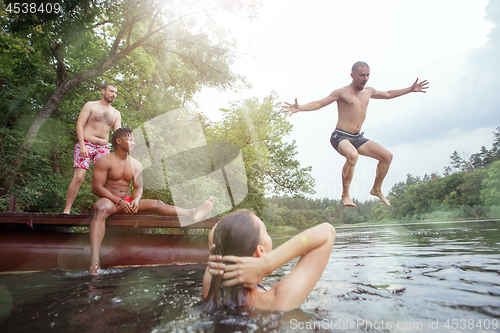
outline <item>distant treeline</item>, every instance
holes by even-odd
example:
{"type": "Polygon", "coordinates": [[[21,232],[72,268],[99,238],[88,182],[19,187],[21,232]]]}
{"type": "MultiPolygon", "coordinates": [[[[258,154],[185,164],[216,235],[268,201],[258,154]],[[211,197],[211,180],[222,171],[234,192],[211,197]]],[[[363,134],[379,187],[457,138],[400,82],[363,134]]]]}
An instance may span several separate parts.
{"type": "Polygon", "coordinates": [[[454,151],[450,157],[451,161],[450,166],[445,166],[443,175],[433,174],[420,177],[407,174],[407,180],[394,185],[387,196],[391,203],[390,208],[377,200],[371,200],[363,202],[355,201],[357,208],[344,207],[339,200],[327,199],[298,199],[274,196],[268,199],[268,207],[263,217],[266,223],[277,226],[291,226],[299,228],[308,227],[325,221],[334,224],[348,224],[372,221],[393,220],[415,221],[420,220],[468,219],[500,217],[500,126],[494,133],[494,142],[491,150],[483,146],[480,152],[467,156],[454,151]]]}

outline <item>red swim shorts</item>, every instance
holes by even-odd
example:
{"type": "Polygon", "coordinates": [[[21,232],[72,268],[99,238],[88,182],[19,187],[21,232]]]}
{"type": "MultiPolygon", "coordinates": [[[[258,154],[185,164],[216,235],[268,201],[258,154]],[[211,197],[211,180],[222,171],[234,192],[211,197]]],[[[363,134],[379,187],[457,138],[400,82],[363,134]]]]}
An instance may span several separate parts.
{"type": "MultiPolygon", "coordinates": [[[[125,201],[129,203],[133,202],[132,201],[132,198],[128,196],[117,196],[115,197],[120,198],[125,201]]],[[[121,214],[125,214],[121,209],[119,205],[119,201],[118,204],[115,205],[118,207],[120,215],[121,214]]]]}
{"type": "Polygon", "coordinates": [[[88,157],[84,157],[80,156],[80,151],[81,147],[79,142],[76,143],[74,150],[74,168],[80,168],[88,170],[90,166],[90,161],[92,158],[94,163],[101,157],[106,155],[110,153],[109,145],[98,145],[91,143],[86,140],[84,140],[88,153],[88,157]]]}

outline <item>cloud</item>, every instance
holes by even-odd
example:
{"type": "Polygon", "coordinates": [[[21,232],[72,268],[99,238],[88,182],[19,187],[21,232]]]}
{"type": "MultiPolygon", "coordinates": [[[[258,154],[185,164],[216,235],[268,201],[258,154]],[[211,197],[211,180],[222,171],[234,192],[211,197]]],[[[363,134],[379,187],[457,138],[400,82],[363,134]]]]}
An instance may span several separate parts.
{"type": "Polygon", "coordinates": [[[453,133],[468,132],[481,128],[489,129],[500,126],[500,100],[498,92],[498,73],[500,73],[500,14],[500,1],[491,0],[485,9],[485,19],[495,24],[488,35],[488,39],[485,45],[471,52],[465,62],[458,80],[450,83],[446,91],[440,91],[438,96],[433,94],[431,81],[429,92],[426,96],[401,97],[409,100],[413,105],[387,119],[385,118],[366,125],[365,130],[373,129],[380,141],[384,142],[413,143],[429,139],[444,139],[453,133]]]}

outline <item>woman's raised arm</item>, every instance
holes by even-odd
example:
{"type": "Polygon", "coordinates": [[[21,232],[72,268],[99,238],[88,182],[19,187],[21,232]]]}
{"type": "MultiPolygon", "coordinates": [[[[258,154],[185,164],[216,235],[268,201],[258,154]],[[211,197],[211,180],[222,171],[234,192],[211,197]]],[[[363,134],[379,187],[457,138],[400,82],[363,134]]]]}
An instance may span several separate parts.
{"type": "Polygon", "coordinates": [[[227,280],[223,284],[229,286],[241,284],[248,288],[254,288],[263,278],[295,257],[301,256],[300,260],[289,274],[266,293],[267,304],[262,304],[258,307],[280,310],[288,310],[299,307],[315,286],[321,275],[328,261],[336,234],[335,228],[327,222],[300,233],[268,254],[260,258],[229,256],[224,256],[222,260],[236,263],[229,265],[225,265],[223,278],[227,280]]]}

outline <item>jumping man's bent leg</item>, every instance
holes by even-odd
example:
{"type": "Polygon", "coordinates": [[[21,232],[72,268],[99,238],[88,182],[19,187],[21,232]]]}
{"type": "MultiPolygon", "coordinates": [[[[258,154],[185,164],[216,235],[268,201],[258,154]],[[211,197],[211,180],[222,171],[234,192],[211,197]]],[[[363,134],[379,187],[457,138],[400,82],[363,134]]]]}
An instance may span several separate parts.
{"type": "Polygon", "coordinates": [[[343,167],[342,174],[342,186],[343,188],[342,193],[342,197],[341,201],[344,206],[352,207],[356,207],[349,194],[350,186],[351,182],[353,178],[355,166],[357,162],[358,157],[358,153],[355,147],[347,140],[344,140],[339,143],[338,148],[339,153],[346,158],[346,162],[343,167]]]}
{"type": "Polygon", "coordinates": [[[186,209],[168,205],[158,200],[150,200],[148,199],[140,200],[139,205],[139,213],[144,214],[153,214],[151,213],[167,216],[175,216],[179,215],[186,216],[190,217],[194,222],[198,222],[212,209],[213,203],[213,197],[209,197],[203,204],[196,208],[190,209],[186,209]]]}
{"type": "Polygon", "coordinates": [[[378,197],[382,202],[388,206],[391,204],[386,198],[381,189],[382,183],[389,169],[393,157],[392,153],[379,144],[371,140],[370,140],[358,148],[358,152],[362,155],[374,158],[379,161],[376,172],[376,176],[373,187],[369,193],[378,197]]]}
{"type": "Polygon", "coordinates": [[[82,168],[75,168],[74,171],[74,175],[70,184],[68,188],[66,202],[65,207],[63,213],[70,213],[72,205],[78,193],[80,187],[85,177],[86,173],[87,170],[82,168]]]}
{"type": "Polygon", "coordinates": [[[89,275],[97,275],[100,267],[100,250],[101,244],[105,234],[105,221],[108,216],[118,212],[119,210],[117,206],[108,199],[104,198],[100,198],[94,205],[94,216],[91,222],[90,229],[90,237],[91,259],[91,264],[89,270],[89,275]]]}

